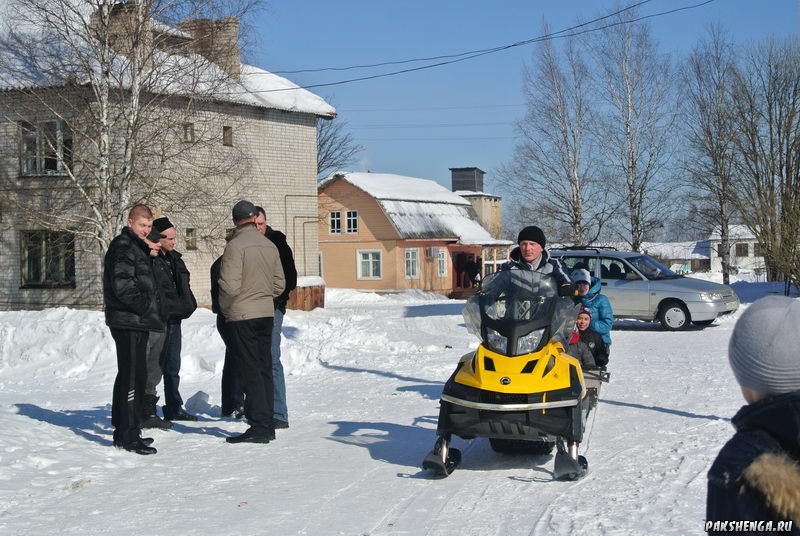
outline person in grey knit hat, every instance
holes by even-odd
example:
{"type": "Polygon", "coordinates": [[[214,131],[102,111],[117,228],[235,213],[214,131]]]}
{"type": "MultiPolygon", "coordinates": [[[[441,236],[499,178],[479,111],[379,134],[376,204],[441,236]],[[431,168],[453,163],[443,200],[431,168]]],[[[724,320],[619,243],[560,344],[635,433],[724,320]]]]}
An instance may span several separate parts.
{"type": "Polygon", "coordinates": [[[744,311],[735,326],[729,344],[728,355],[731,368],[747,403],[731,420],[736,433],[721,450],[708,473],[707,518],[706,531],[711,535],[724,530],[724,521],[791,521],[795,524],[787,533],[800,534],[800,440],[800,299],[780,296],[769,296],[756,301],[744,311]]]}

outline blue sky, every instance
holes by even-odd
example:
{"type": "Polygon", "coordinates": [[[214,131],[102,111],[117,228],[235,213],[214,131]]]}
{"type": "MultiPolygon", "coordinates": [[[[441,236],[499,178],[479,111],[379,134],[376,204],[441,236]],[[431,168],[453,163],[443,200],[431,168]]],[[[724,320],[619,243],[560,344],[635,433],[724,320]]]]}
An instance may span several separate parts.
{"type": "MultiPolygon", "coordinates": [[[[349,84],[311,89],[335,104],[350,133],[366,148],[352,170],[390,173],[432,179],[450,187],[449,167],[477,166],[486,171],[487,191],[497,193],[494,180],[496,168],[513,157],[514,121],[523,116],[522,71],[531,58],[536,45],[527,45],[471,60],[422,71],[349,84]]],[[[543,20],[555,31],[606,14],[616,6],[626,6],[633,2],[616,3],[609,0],[522,0],[489,2],[485,0],[412,0],[391,2],[380,0],[271,0],[253,21],[257,38],[246,60],[273,72],[374,63],[465,52],[511,43],[540,35],[543,20]]],[[[737,43],[768,37],[798,34],[798,0],[716,0],[708,5],[649,20],[662,51],[684,56],[705,33],[708,24],[719,21],[737,43]]],[[[301,85],[325,83],[396,70],[393,66],[338,72],[298,73],[282,75],[301,85]]],[[[640,7],[641,16],[695,4],[703,0],[654,0],[640,7]]]]}

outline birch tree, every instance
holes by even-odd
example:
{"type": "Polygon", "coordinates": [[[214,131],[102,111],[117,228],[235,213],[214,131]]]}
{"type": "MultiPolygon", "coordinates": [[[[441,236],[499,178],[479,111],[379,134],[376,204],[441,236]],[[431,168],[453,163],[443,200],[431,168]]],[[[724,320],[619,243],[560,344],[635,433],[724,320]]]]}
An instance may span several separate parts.
{"type": "Polygon", "coordinates": [[[235,18],[222,20],[231,24],[254,6],[252,2],[149,0],[122,2],[106,0],[5,0],[0,43],[0,85],[12,91],[1,100],[3,117],[19,125],[23,186],[15,175],[1,177],[16,209],[25,213],[28,220],[46,229],[64,230],[94,241],[100,254],[125,222],[129,207],[139,202],[156,205],[173,216],[181,214],[224,224],[222,207],[237,197],[244,186],[240,180],[248,164],[243,152],[224,143],[223,124],[210,105],[213,99],[236,92],[237,73],[234,68],[198,52],[197,46],[225,46],[239,54],[234,32],[212,32],[197,40],[173,24],[180,20],[203,20],[224,10],[235,18]],[[207,43],[221,36],[232,39],[231,43],[207,43]]]}
{"type": "Polygon", "coordinates": [[[784,40],[768,40],[750,47],[745,54],[735,81],[733,102],[735,106],[736,126],[735,148],[737,153],[735,172],[737,176],[735,203],[745,224],[754,234],[760,245],[770,280],[788,280],[796,285],[800,279],[800,251],[798,247],[800,232],[800,41],[791,38],[784,40]]]}
{"type": "Polygon", "coordinates": [[[591,43],[590,48],[597,68],[595,81],[602,108],[596,126],[596,135],[601,147],[608,187],[612,189],[620,204],[619,235],[635,251],[639,251],[644,240],[652,233],[662,226],[666,218],[670,189],[666,175],[671,148],[675,115],[675,104],[673,98],[673,72],[669,57],[659,53],[651,38],[649,25],[635,21],[637,11],[629,10],[615,16],[616,25],[606,25],[591,43]]]}
{"type": "Polygon", "coordinates": [[[516,147],[513,161],[500,169],[499,176],[505,189],[514,195],[518,203],[541,214],[536,220],[547,220],[545,226],[558,239],[576,244],[590,244],[597,240],[613,213],[607,192],[599,179],[594,161],[596,148],[590,136],[590,125],[595,119],[595,111],[587,87],[590,82],[588,68],[575,40],[569,40],[560,53],[549,40],[539,45],[533,64],[525,69],[523,89],[527,107],[526,115],[515,125],[521,141],[516,147]]]}
{"type": "Polygon", "coordinates": [[[734,170],[735,152],[734,141],[736,130],[732,89],[736,74],[736,61],[733,47],[720,27],[712,27],[707,39],[700,42],[691,53],[686,61],[681,82],[684,107],[684,114],[687,144],[687,155],[684,161],[690,199],[703,226],[718,229],[720,234],[720,257],[722,261],[723,282],[729,285],[731,268],[730,241],[730,229],[734,216],[734,170]]]}

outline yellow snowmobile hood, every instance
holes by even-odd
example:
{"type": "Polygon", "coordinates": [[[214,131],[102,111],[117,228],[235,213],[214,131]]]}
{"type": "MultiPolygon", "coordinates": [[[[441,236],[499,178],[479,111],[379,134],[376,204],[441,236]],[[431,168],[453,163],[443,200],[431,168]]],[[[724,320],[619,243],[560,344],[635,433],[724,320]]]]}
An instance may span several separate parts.
{"type": "Polygon", "coordinates": [[[570,387],[570,369],[575,368],[581,384],[581,399],[586,395],[585,383],[579,361],[565,352],[562,343],[552,340],[539,351],[511,357],[493,351],[481,344],[473,354],[467,354],[461,358],[461,364],[455,378],[457,383],[474,388],[507,394],[534,394],[560,390],[570,387]]]}

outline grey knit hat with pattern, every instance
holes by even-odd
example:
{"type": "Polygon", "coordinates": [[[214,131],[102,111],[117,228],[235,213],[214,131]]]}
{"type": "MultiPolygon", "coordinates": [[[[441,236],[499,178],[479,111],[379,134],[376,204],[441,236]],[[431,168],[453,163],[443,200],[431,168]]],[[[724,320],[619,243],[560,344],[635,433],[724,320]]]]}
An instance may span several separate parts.
{"type": "Polygon", "coordinates": [[[736,323],[729,344],[729,362],[739,385],[764,393],[779,394],[800,390],[800,299],[777,296],[768,296],[758,300],[747,308],[736,323]]]}

